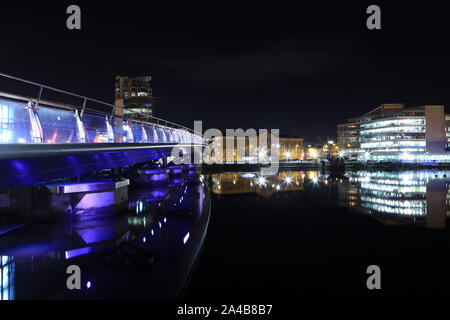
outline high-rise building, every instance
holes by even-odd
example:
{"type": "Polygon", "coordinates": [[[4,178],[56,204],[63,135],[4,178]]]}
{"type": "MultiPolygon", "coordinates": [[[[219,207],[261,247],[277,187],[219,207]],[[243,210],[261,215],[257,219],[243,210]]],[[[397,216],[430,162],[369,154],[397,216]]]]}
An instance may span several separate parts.
{"type": "Polygon", "coordinates": [[[393,161],[450,161],[450,152],[446,152],[450,131],[450,117],[445,115],[444,105],[430,105],[408,108],[403,104],[384,104],[357,118],[348,119],[347,123],[338,125],[337,130],[338,144],[343,155],[360,160],[393,161]]]}
{"type": "Polygon", "coordinates": [[[118,76],[117,75],[115,85],[115,105],[123,107],[124,113],[119,115],[132,115],[137,118],[142,118],[146,116],[152,116],[154,111],[154,99],[152,94],[152,90],[150,86],[151,76],[145,76],[133,78],[118,76]]]}

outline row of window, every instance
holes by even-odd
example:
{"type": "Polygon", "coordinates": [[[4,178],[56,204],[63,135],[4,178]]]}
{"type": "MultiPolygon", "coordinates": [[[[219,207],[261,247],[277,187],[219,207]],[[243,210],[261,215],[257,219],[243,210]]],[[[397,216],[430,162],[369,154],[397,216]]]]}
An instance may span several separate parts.
{"type": "Polygon", "coordinates": [[[425,125],[425,119],[421,118],[410,118],[408,119],[396,119],[380,121],[373,122],[369,123],[361,124],[360,128],[375,128],[392,126],[399,125],[425,125]]]}

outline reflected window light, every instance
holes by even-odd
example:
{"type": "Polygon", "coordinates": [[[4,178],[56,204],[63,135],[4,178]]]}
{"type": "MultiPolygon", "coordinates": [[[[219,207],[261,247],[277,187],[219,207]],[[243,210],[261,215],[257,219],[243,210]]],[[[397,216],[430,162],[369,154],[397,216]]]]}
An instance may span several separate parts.
{"type": "Polygon", "coordinates": [[[15,270],[15,265],[14,258],[6,256],[1,256],[0,261],[0,300],[14,300],[15,296],[14,284],[15,270]]]}
{"type": "Polygon", "coordinates": [[[186,244],[190,237],[190,233],[188,232],[183,239],[183,243],[186,244]]]}

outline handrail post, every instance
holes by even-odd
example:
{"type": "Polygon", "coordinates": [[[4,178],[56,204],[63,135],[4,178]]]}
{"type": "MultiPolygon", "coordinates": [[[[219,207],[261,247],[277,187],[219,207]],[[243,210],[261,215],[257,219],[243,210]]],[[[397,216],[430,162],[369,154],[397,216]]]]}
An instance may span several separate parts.
{"type": "Polygon", "coordinates": [[[39,105],[43,90],[43,88],[41,85],[39,92],[38,98],[37,99],[35,107],[37,111],[38,109],[39,105]]]}
{"type": "Polygon", "coordinates": [[[87,135],[86,130],[84,124],[81,119],[81,118],[78,113],[78,111],[79,110],[75,109],[75,116],[77,125],[78,141],[80,143],[85,143],[87,142],[87,138],[86,140],[87,135]]]}
{"type": "Polygon", "coordinates": [[[80,113],[80,118],[82,118],[86,107],[87,100],[85,97],[84,99],[81,112],[80,113]]]}
{"type": "Polygon", "coordinates": [[[28,103],[27,110],[28,108],[29,117],[31,125],[31,138],[33,143],[42,143],[46,140],[44,140],[43,130],[38,114],[37,110],[36,103],[29,101],[28,103]]]}

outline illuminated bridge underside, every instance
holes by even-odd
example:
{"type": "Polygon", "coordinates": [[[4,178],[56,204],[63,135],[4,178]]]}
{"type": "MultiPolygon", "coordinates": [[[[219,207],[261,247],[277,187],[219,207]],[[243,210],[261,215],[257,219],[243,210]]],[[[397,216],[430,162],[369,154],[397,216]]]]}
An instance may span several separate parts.
{"type": "Polygon", "coordinates": [[[95,171],[146,162],[163,158],[171,155],[172,148],[176,145],[180,146],[191,147],[191,144],[124,144],[118,143],[98,144],[83,143],[85,144],[22,144],[0,145],[0,190],[34,184],[59,178],[68,177],[89,173],[95,171]]]}

